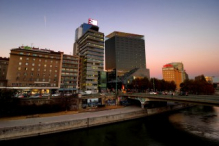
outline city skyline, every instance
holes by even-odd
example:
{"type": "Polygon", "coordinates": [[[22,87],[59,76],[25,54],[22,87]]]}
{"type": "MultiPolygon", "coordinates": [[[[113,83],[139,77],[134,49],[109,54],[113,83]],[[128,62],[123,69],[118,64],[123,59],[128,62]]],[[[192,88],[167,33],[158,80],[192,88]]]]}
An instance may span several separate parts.
{"type": "Polygon", "coordinates": [[[34,0],[30,1],[26,0],[0,0],[0,39],[1,57],[9,57],[10,49],[25,45],[50,49],[56,51],[62,51],[66,54],[73,54],[72,50],[75,37],[75,30],[82,22],[87,23],[88,19],[92,18],[97,20],[100,31],[107,35],[114,31],[119,31],[144,35],[145,43],[146,60],[147,68],[150,68],[150,77],[162,78],[162,65],[172,62],[182,62],[186,71],[191,79],[201,74],[208,76],[212,76],[219,77],[219,68],[215,65],[217,61],[219,41],[219,1],[215,0],[206,1],[204,0],[187,0],[183,1],[177,0],[154,0],[143,0],[133,1],[129,0],[123,1],[105,1],[95,0],[91,2],[89,1],[51,0],[34,0]]]}

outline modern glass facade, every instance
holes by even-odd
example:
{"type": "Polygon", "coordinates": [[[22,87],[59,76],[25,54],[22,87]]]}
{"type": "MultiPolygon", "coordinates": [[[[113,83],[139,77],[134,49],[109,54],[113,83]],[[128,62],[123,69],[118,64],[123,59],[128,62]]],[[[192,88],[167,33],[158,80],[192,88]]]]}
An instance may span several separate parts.
{"type": "MultiPolygon", "coordinates": [[[[89,29],[76,41],[77,47],[78,52],[76,53],[80,56],[79,75],[79,84],[80,90],[84,91],[86,90],[90,90],[94,92],[98,92],[98,71],[103,71],[104,53],[104,34],[100,32],[99,33],[96,29],[92,29],[92,26],[90,29],[89,29]]],[[[93,28],[95,28],[98,26],[94,26],[93,28]]]]}
{"type": "Polygon", "coordinates": [[[144,36],[142,35],[133,34],[120,32],[114,32],[106,36],[107,39],[105,43],[105,69],[109,71],[110,70],[116,69],[117,71],[117,75],[120,76],[124,75],[127,72],[135,68],[144,68],[146,69],[145,47],[145,45],[144,36]]]}

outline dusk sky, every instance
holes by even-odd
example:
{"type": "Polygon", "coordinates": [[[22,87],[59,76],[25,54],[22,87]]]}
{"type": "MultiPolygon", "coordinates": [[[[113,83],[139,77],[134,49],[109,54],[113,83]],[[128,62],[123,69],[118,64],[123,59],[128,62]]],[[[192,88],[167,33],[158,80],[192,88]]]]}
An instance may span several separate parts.
{"type": "Polygon", "coordinates": [[[162,79],[162,69],[163,65],[173,62],[182,62],[186,71],[191,79],[199,75],[203,74],[207,76],[215,76],[215,79],[219,77],[219,0],[106,0],[27,0],[0,0],[0,46],[1,52],[0,56],[5,57],[9,57],[10,49],[25,45],[43,48],[47,48],[56,51],[62,51],[66,54],[72,54],[75,33],[75,29],[83,23],[87,23],[89,17],[98,21],[99,31],[107,35],[114,31],[119,31],[144,35],[146,52],[146,62],[147,66],[150,70],[150,76],[162,79]]]}

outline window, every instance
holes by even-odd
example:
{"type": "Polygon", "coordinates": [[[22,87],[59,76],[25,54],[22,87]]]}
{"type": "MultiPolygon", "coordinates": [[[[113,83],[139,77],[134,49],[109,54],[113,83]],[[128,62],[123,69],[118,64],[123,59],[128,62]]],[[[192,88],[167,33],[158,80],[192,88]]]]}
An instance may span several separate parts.
{"type": "Polygon", "coordinates": [[[52,67],[52,65],[49,66],[52,67]]]}
{"type": "Polygon", "coordinates": [[[44,68],[45,67],[48,65],[44,64],[44,68]]]}
{"type": "Polygon", "coordinates": [[[57,72],[57,70],[54,71],[57,72]]]}
{"type": "Polygon", "coordinates": [[[26,66],[24,70],[28,70],[28,68],[26,66]]]}
{"type": "Polygon", "coordinates": [[[26,60],[29,60],[29,58],[26,58],[26,60]]]}
{"type": "Polygon", "coordinates": [[[39,62],[41,62],[41,59],[39,59],[39,62]]]}
{"type": "Polygon", "coordinates": [[[22,57],[20,57],[20,60],[22,60],[22,57]]]}
{"type": "Polygon", "coordinates": [[[40,71],[40,68],[38,68],[38,71],[40,71]]]}
{"type": "Polygon", "coordinates": [[[28,63],[25,63],[25,65],[28,65],[28,63]]]}
{"type": "Polygon", "coordinates": [[[47,60],[44,61],[47,62],[47,60]]]}
{"type": "Polygon", "coordinates": [[[19,65],[22,65],[22,62],[19,62],[19,65]]]}
{"type": "Polygon", "coordinates": [[[46,69],[43,70],[46,71],[46,69]]]}
{"type": "Polygon", "coordinates": [[[34,68],[31,68],[32,71],[34,71],[34,68]]]}
{"type": "Polygon", "coordinates": [[[38,66],[41,66],[41,64],[38,64],[38,66]]]}
{"type": "Polygon", "coordinates": [[[33,58],[33,61],[35,61],[35,58],[33,58]]]}
{"type": "Polygon", "coordinates": [[[21,67],[18,67],[18,70],[21,70],[21,67]]]}
{"type": "Polygon", "coordinates": [[[32,63],[32,66],[35,66],[35,63],[32,63]]]}

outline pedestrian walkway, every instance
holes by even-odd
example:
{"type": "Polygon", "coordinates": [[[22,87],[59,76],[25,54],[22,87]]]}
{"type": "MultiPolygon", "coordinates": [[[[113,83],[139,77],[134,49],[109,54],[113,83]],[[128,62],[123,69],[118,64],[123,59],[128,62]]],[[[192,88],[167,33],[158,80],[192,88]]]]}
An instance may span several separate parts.
{"type": "Polygon", "coordinates": [[[142,110],[140,107],[131,106],[122,108],[121,106],[116,107],[110,106],[112,107],[105,108],[105,110],[97,111],[92,110],[92,112],[86,111],[75,113],[77,112],[73,113],[69,112],[69,115],[68,113],[50,116],[44,116],[46,117],[41,116],[33,118],[29,118],[11,119],[1,119],[0,122],[0,128],[13,127],[19,126],[23,126],[39,124],[46,124],[54,122],[70,121],[71,120],[82,119],[86,118],[99,117],[107,115],[113,115],[118,114],[125,113],[142,110]]]}

